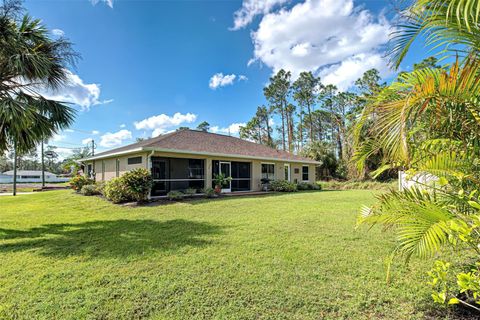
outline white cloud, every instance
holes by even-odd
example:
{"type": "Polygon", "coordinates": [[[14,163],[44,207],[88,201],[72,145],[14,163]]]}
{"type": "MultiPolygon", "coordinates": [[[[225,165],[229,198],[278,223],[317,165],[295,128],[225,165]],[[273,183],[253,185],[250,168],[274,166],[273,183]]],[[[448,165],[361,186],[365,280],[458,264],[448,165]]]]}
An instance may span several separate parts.
{"type": "Polygon", "coordinates": [[[74,150],[70,148],[58,147],[54,149],[54,153],[55,152],[58,154],[59,158],[59,160],[62,160],[72,155],[74,151],[74,150]]]}
{"type": "Polygon", "coordinates": [[[65,33],[63,30],[59,29],[53,29],[52,28],[51,33],[54,35],[58,37],[62,37],[66,34],[65,33]]]}
{"type": "Polygon", "coordinates": [[[114,133],[107,132],[107,133],[101,136],[100,146],[108,148],[117,146],[121,145],[124,141],[125,140],[132,139],[132,133],[127,130],[123,129],[119,131],[114,133]]]}
{"type": "Polygon", "coordinates": [[[56,134],[49,140],[55,142],[60,142],[65,140],[66,139],[66,135],[58,134],[56,134]]]}
{"type": "Polygon", "coordinates": [[[320,74],[323,83],[335,84],[340,91],[346,91],[355,81],[361,77],[366,70],[375,68],[379,71],[381,76],[385,77],[391,74],[391,70],[388,69],[381,54],[358,54],[345,60],[338,64],[336,64],[321,70],[320,74]]]}
{"type": "Polygon", "coordinates": [[[90,138],[85,138],[87,139],[83,139],[82,142],[83,145],[88,145],[86,144],[92,143],[90,142],[94,139],[90,138]]]}
{"type": "Polygon", "coordinates": [[[178,112],[173,115],[174,116],[169,116],[165,114],[156,115],[145,119],[138,122],[134,122],[134,125],[137,130],[153,130],[152,137],[154,137],[167,132],[184,123],[190,123],[194,122],[198,117],[194,114],[190,113],[182,114],[178,112]]]}
{"type": "Polygon", "coordinates": [[[270,12],[276,7],[287,2],[287,0],[244,0],[241,8],[234,13],[234,26],[230,29],[237,30],[243,28],[252,22],[255,17],[261,14],[266,14],[270,12]]]}
{"type": "MultiPolygon", "coordinates": [[[[228,85],[232,85],[237,78],[237,75],[233,74],[227,75],[222,74],[224,73],[215,73],[210,79],[209,83],[209,87],[214,90],[219,87],[227,86],[228,85]]],[[[238,77],[238,81],[245,81],[249,79],[244,75],[239,75],[238,77]]]]}
{"type": "Polygon", "coordinates": [[[68,81],[66,85],[56,90],[39,90],[42,95],[50,99],[73,104],[80,106],[84,110],[88,110],[92,106],[109,103],[114,100],[99,100],[101,90],[100,89],[100,85],[96,84],[87,84],[77,75],[67,70],[67,75],[68,81]]]}
{"type": "Polygon", "coordinates": [[[103,2],[104,3],[111,8],[113,8],[113,4],[114,0],[90,0],[93,5],[95,5],[100,2],[103,2]]]}
{"type": "Polygon", "coordinates": [[[254,45],[254,60],[249,61],[249,66],[255,61],[259,61],[271,68],[276,72],[282,68],[292,72],[292,77],[296,78],[301,71],[310,71],[324,76],[323,83],[331,83],[346,88],[350,86],[357,77],[370,68],[376,68],[384,73],[388,72],[386,62],[382,57],[381,50],[388,41],[389,35],[392,30],[389,22],[383,15],[375,16],[370,12],[354,6],[353,0],[306,0],[288,9],[283,9],[268,13],[264,15],[256,31],[251,34],[254,45]],[[349,66],[354,68],[352,75],[347,72],[349,66]]]}
{"type": "Polygon", "coordinates": [[[125,124],[122,124],[118,127],[123,128],[127,127],[126,126],[125,124]]]}
{"type": "Polygon", "coordinates": [[[91,134],[93,135],[97,135],[101,132],[97,130],[96,130],[92,130],[91,134]]]}
{"type": "Polygon", "coordinates": [[[218,133],[234,135],[238,135],[240,128],[241,127],[246,125],[246,123],[233,123],[228,126],[229,127],[224,127],[222,128],[218,126],[214,126],[210,128],[210,131],[214,133],[218,133]]]}

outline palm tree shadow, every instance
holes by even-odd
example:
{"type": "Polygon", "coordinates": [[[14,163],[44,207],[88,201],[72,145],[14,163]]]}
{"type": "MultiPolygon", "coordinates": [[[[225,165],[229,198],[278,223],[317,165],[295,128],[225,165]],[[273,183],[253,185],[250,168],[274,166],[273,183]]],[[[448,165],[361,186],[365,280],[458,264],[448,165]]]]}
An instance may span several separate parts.
{"type": "Polygon", "coordinates": [[[0,252],[14,252],[35,250],[42,255],[60,257],[79,256],[91,258],[117,258],[141,255],[151,251],[168,252],[178,251],[183,247],[197,247],[206,246],[214,242],[212,236],[222,233],[222,227],[206,223],[178,219],[161,222],[152,220],[123,220],[86,222],[78,224],[50,224],[24,231],[0,228],[0,252]]]}

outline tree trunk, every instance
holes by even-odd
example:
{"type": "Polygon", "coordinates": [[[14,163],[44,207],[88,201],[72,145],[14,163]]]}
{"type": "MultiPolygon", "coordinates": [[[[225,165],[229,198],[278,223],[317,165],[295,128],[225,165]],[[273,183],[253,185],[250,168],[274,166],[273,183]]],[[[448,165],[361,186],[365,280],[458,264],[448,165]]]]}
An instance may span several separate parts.
{"type": "Polygon", "coordinates": [[[304,149],[303,148],[303,123],[302,110],[300,110],[299,119],[299,134],[300,146],[300,150],[304,149]]]}
{"type": "Polygon", "coordinates": [[[282,103],[280,107],[281,109],[282,128],[282,146],[284,151],[286,151],[286,143],[285,126],[285,115],[284,113],[285,109],[283,108],[283,104],[282,103]]]}
{"type": "Polygon", "coordinates": [[[310,142],[313,142],[314,138],[312,137],[314,137],[313,132],[313,124],[311,111],[311,107],[309,104],[307,105],[309,117],[310,134],[310,142]]]}
{"type": "Polygon", "coordinates": [[[267,135],[267,146],[268,144],[271,148],[273,144],[272,142],[270,130],[269,118],[268,113],[265,119],[266,123],[267,135]]]}
{"type": "Polygon", "coordinates": [[[338,155],[338,159],[341,160],[342,160],[343,156],[343,148],[341,136],[340,132],[340,128],[338,125],[337,130],[337,137],[338,155]]]}
{"type": "Polygon", "coordinates": [[[294,151],[294,126],[293,113],[290,113],[289,116],[288,131],[289,147],[289,151],[292,152],[294,151]]]}
{"type": "Polygon", "coordinates": [[[18,142],[14,141],[14,154],[13,173],[13,196],[16,196],[17,190],[17,143],[18,142]]]}

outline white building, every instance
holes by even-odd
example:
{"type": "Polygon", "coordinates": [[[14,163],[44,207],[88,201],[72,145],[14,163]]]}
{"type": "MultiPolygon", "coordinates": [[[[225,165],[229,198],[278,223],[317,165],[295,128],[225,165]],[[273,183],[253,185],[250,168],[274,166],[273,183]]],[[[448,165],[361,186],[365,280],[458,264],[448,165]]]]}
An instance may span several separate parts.
{"type": "MultiPolygon", "coordinates": [[[[42,182],[42,171],[32,170],[17,170],[17,183],[38,183],[42,182]]],[[[69,181],[69,178],[58,177],[54,174],[50,172],[45,171],[45,182],[49,183],[64,182],[69,181]]],[[[9,170],[0,174],[0,183],[13,183],[13,174],[14,174],[13,170],[9,170]]]]}

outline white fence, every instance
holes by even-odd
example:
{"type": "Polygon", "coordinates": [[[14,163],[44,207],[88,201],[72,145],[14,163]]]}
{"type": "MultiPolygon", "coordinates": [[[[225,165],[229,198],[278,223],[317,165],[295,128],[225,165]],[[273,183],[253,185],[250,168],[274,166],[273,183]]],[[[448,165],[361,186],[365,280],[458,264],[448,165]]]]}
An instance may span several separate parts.
{"type": "Polygon", "coordinates": [[[438,181],[438,177],[428,173],[418,173],[410,177],[403,171],[399,171],[398,174],[399,180],[398,178],[399,188],[400,192],[405,189],[408,189],[414,186],[420,189],[426,189],[430,186],[432,186],[438,181]]]}
{"type": "MultiPolygon", "coordinates": [[[[45,177],[45,182],[49,183],[53,183],[66,182],[70,180],[70,178],[59,177],[55,176],[47,175],[45,177]]],[[[18,177],[17,179],[17,183],[41,183],[43,178],[39,178],[35,177],[18,177]]],[[[13,176],[9,175],[0,175],[0,184],[2,183],[6,184],[13,183],[13,176]]]]}

